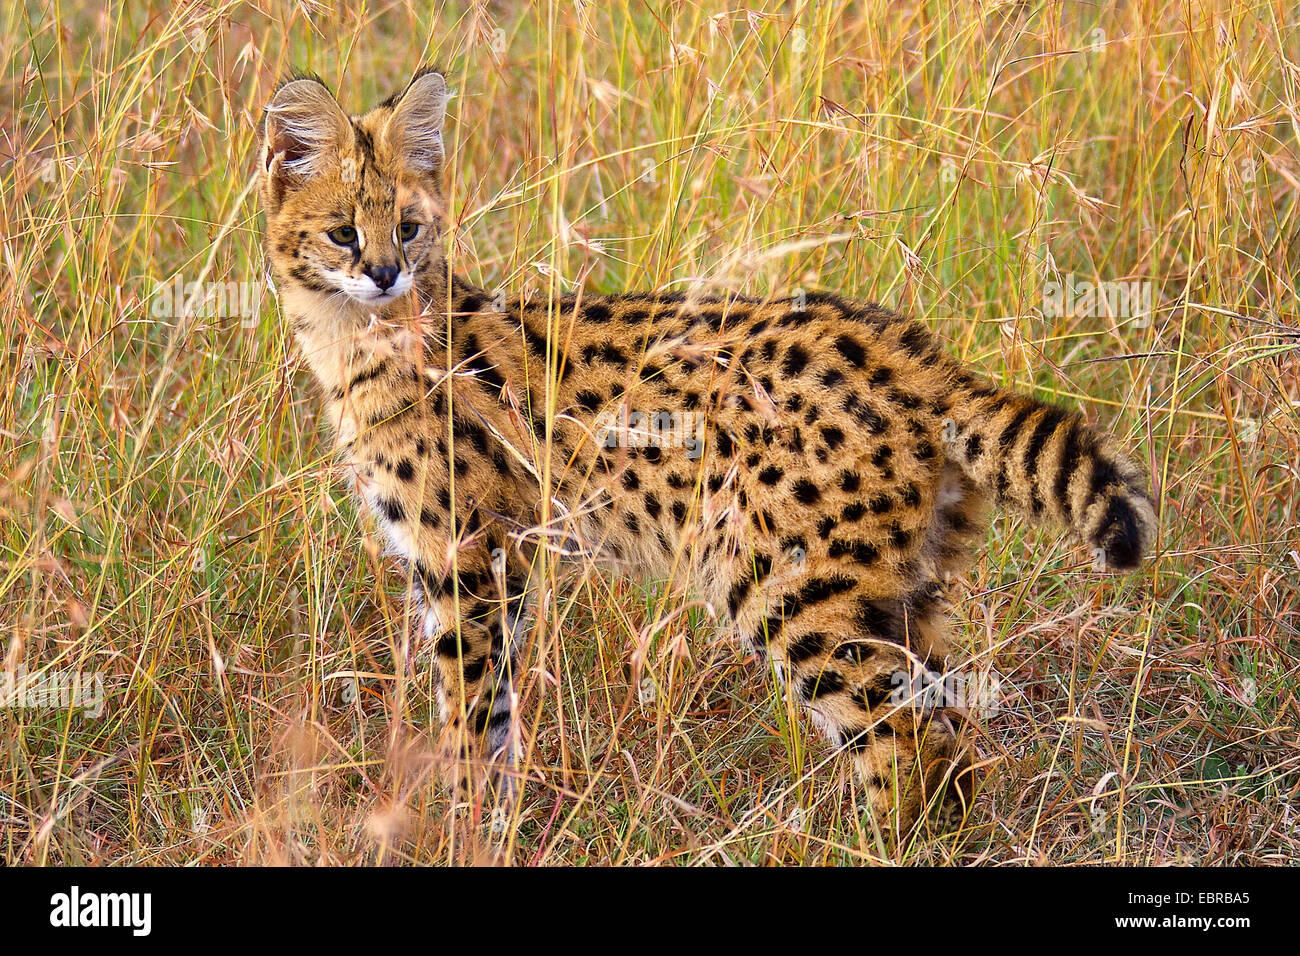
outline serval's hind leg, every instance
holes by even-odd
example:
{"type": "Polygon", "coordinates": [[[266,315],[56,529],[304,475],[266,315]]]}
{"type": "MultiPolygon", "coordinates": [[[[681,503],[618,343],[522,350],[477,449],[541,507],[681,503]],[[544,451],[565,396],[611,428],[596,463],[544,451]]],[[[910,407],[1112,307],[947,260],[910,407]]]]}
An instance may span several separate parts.
{"type": "Polygon", "coordinates": [[[879,821],[905,831],[940,797],[969,798],[969,752],[950,716],[934,706],[916,675],[941,667],[944,639],[931,584],[894,599],[860,597],[840,603],[843,613],[822,618],[819,628],[790,621],[770,648],[795,696],[807,707],[813,721],[832,743],[850,752],[865,784],[869,803],[879,821]]]}

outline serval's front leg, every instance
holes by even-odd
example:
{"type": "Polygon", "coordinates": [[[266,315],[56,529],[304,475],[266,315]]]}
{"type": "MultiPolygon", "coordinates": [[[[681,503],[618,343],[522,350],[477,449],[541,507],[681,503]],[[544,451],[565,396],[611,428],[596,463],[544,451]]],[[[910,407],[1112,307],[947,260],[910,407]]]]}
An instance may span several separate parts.
{"type": "Polygon", "coordinates": [[[518,663],[528,609],[527,565],[521,556],[484,544],[458,548],[456,567],[437,577],[422,563],[420,569],[424,599],[423,629],[426,640],[431,640],[439,672],[438,698],[449,765],[449,783],[454,781],[458,798],[469,798],[477,781],[485,782],[498,799],[511,799],[516,788],[514,770],[519,742],[515,710],[518,663]]]}

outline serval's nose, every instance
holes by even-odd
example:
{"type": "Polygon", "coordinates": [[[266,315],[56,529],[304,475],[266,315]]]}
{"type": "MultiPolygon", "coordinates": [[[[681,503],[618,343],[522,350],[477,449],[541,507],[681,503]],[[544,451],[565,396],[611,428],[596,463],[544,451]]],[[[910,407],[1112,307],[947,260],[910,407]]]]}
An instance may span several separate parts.
{"type": "Polygon", "coordinates": [[[367,267],[366,274],[382,292],[387,292],[396,282],[400,271],[397,266],[387,265],[367,267]]]}

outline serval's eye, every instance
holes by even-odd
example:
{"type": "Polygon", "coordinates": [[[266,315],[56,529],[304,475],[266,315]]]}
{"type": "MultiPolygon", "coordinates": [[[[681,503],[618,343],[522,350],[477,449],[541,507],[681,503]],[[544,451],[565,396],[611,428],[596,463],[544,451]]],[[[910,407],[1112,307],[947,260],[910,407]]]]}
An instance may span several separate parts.
{"type": "Polygon", "coordinates": [[[420,227],[418,223],[410,222],[401,222],[397,229],[397,235],[399,240],[404,243],[413,240],[419,232],[420,227]]]}
{"type": "Polygon", "coordinates": [[[352,226],[345,226],[335,228],[327,233],[330,240],[341,246],[350,246],[356,243],[358,237],[357,230],[352,226]]]}

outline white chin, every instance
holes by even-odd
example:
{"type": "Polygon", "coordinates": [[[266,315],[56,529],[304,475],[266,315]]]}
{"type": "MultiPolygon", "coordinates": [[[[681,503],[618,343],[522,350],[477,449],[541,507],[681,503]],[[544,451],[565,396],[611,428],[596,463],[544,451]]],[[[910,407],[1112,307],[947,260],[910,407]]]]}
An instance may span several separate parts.
{"type": "Polygon", "coordinates": [[[389,304],[399,298],[401,294],[390,292],[381,292],[369,294],[349,294],[352,299],[360,304],[370,306],[381,306],[389,304]]]}

